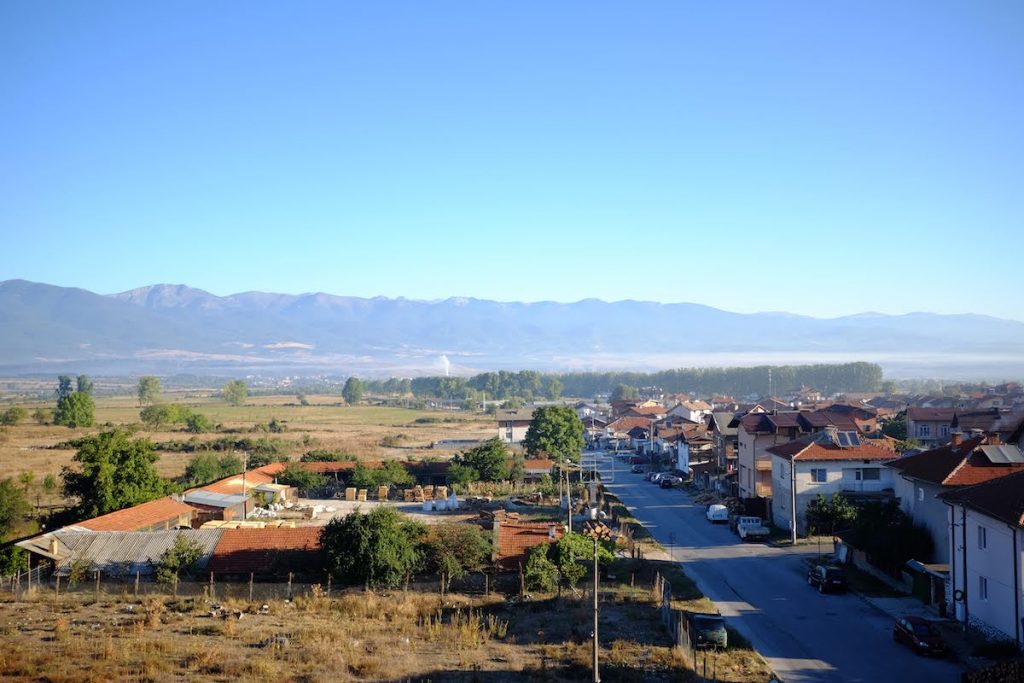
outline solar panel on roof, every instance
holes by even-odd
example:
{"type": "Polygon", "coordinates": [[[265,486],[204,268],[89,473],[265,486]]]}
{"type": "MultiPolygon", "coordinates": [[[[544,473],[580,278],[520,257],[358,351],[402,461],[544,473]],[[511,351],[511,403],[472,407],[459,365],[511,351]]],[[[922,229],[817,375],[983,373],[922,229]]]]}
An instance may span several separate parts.
{"type": "Polygon", "coordinates": [[[854,432],[848,433],[851,446],[860,446],[861,442],[858,434],[854,432]]]}
{"type": "Polygon", "coordinates": [[[849,442],[848,435],[844,432],[838,432],[836,436],[837,436],[837,440],[840,447],[849,447],[849,442]]]}
{"type": "Polygon", "coordinates": [[[1024,464],[1024,455],[1018,446],[1006,444],[1002,445],[988,445],[979,447],[981,451],[992,464],[1024,464]]]}

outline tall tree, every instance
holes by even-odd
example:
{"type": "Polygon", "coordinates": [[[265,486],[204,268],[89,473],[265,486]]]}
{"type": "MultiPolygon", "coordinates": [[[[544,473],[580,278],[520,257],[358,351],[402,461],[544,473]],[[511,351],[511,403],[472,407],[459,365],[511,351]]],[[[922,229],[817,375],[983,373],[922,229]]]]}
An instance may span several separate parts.
{"type": "Polygon", "coordinates": [[[452,580],[461,578],[469,572],[478,571],[485,567],[492,551],[490,539],[479,526],[468,524],[440,524],[431,526],[423,542],[423,551],[428,569],[438,573],[443,583],[444,591],[448,589],[452,580]]]}
{"type": "Polygon", "coordinates": [[[124,430],[116,429],[85,438],[73,459],[80,467],[73,469],[65,466],[62,471],[64,496],[78,499],[76,513],[83,518],[89,518],[145,502],[165,495],[173,490],[171,483],[159,476],[154,466],[159,457],[149,439],[134,439],[124,430]]]}
{"type": "Polygon", "coordinates": [[[453,465],[471,469],[476,476],[476,480],[495,482],[508,480],[510,476],[510,454],[504,443],[499,438],[495,437],[480,445],[461,454],[456,455],[453,459],[453,465]]]}
{"type": "Polygon", "coordinates": [[[563,384],[557,377],[553,377],[548,380],[546,391],[546,395],[549,400],[558,400],[561,396],[563,389],[563,384]]]}
{"type": "Polygon", "coordinates": [[[248,391],[244,380],[233,380],[228,382],[222,387],[221,394],[225,401],[234,406],[241,406],[246,400],[248,391]]]}
{"type": "Polygon", "coordinates": [[[342,391],[342,396],[347,404],[353,405],[359,402],[362,398],[364,391],[363,383],[357,377],[348,377],[342,391]]]}
{"type": "Polygon", "coordinates": [[[333,519],[321,530],[321,541],[328,570],[335,580],[351,585],[362,584],[372,588],[397,586],[409,578],[420,568],[422,561],[420,542],[425,532],[425,526],[408,520],[393,508],[380,505],[365,515],[358,510],[346,517],[333,519]]]}
{"type": "Polygon", "coordinates": [[[152,404],[158,399],[162,389],[160,380],[154,376],[143,376],[139,378],[136,390],[140,406],[152,404]]]}
{"type": "Polygon", "coordinates": [[[56,394],[58,401],[63,398],[69,395],[73,392],[71,376],[61,375],[58,378],[58,387],[56,391],[56,394]]]}
{"type": "Polygon", "coordinates": [[[0,480],[0,541],[2,541],[20,525],[26,515],[30,512],[31,508],[23,489],[17,486],[11,477],[0,480]]]}
{"type": "Polygon", "coordinates": [[[536,409],[533,418],[522,443],[528,454],[535,457],[545,454],[558,462],[578,462],[585,443],[583,435],[583,424],[573,409],[565,406],[550,406],[536,409]]]}
{"type": "Polygon", "coordinates": [[[77,392],[91,395],[93,393],[95,386],[94,382],[86,374],[79,374],[76,379],[77,392]]]}
{"type": "Polygon", "coordinates": [[[609,399],[613,401],[626,400],[634,400],[638,398],[638,392],[635,387],[624,384],[617,384],[613,390],[609,399]]]}
{"type": "Polygon", "coordinates": [[[59,399],[53,418],[53,424],[68,426],[72,428],[87,427],[94,425],[94,415],[95,405],[91,396],[86,393],[72,392],[59,399]]]}

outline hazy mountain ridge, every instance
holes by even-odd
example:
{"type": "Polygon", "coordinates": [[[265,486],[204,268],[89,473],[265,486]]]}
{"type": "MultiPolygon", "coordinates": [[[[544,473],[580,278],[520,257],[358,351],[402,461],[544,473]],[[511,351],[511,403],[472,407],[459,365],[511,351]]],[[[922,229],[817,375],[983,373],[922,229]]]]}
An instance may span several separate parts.
{"type": "Polygon", "coordinates": [[[338,368],[343,363],[384,364],[398,358],[415,359],[443,353],[480,361],[476,367],[538,367],[556,369],[568,359],[598,358],[613,354],[742,353],[830,353],[851,355],[877,353],[1002,355],[1024,359],[1024,322],[971,314],[949,315],[917,313],[895,316],[870,313],[827,319],[780,313],[737,314],[698,304],[586,300],[567,304],[552,302],[503,302],[457,297],[436,301],[338,296],[321,292],[293,295],[250,291],[223,297],[183,285],[155,285],[106,296],[83,290],[10,279],[0,284],[0,367],[43,370],[57,361],[114,364],[164,357],[184,358],[261,366],[298,364],[338,368]]]}

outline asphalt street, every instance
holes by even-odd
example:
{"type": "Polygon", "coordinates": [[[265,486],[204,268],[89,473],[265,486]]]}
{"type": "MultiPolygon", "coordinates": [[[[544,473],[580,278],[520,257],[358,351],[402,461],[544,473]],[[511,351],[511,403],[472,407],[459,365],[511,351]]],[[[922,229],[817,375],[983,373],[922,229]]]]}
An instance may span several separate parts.
{"type": "MultiPolygon", "coordinates": [[[[810,681],[865,683],[958,682],[961,669],[954,662],[920,657],[892,640],[892,618],[854,594],[820,594],[806,583],[806,558],[818,552],[815,547],[777,548],[758,543],[743,543],[724,525],[714,525],[704,519],[704,508],[679,489],[663,489],[628,471],[628,466],[616,461],[613,472],[611,456],[597,456],[597,465],[607,489],[622,500],[716,605],[733,626],[746,636],[786,683],[810,681]]],[[[583,465],[589,469],[594,457],[586,452],[583,465]]]]}

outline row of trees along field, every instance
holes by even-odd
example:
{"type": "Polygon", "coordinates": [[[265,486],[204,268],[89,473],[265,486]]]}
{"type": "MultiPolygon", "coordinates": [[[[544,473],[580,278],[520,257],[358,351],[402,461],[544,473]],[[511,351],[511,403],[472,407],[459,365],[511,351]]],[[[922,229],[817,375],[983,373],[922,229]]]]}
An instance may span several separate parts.
{"type": "Polygon", "coordinates": [[[681,368],[650,373],[626,372],[545,374],[528,370],[517,372],[502,371],[481,373],[468,378],[456,377],[422,377],[409,380],[393,378],[385,381],[368,380],[364,382],[367,391],[379,395],[403,395],[411,392],[414,396],[458,400],[485,398],[499,400],[515,397],[527,399],[542,398],[556,399],[562,395],[585,397],[610,393],[619,385],[634,387],[656,386],[669,393],[691,392],[706,396],[721,394],[736,396],[783,394],[809,386],[825,393],[878,391],[881,387],[883,378],[881,366],[873,363],[854,363],[718,368],[681,368]]]}

